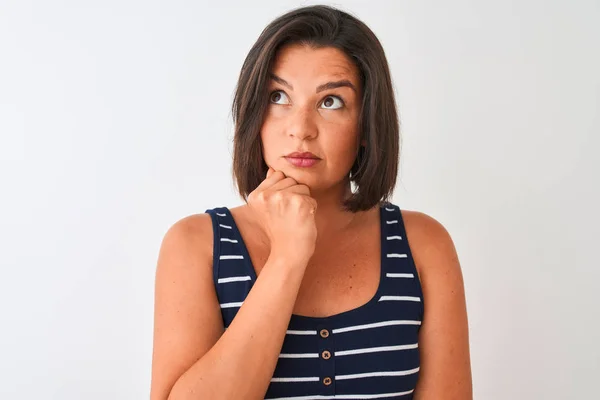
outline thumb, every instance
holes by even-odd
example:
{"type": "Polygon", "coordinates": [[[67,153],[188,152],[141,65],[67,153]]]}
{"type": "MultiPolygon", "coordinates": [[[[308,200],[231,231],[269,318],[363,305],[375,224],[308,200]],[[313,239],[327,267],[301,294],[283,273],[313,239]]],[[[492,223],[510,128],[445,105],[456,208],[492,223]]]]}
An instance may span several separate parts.
{"type": "Polygon", "coordinates": [[[267,176],[265,177],[269,178],[270,176],[274,171],[269,165],[269,167],[267,172],[267,176]]]}

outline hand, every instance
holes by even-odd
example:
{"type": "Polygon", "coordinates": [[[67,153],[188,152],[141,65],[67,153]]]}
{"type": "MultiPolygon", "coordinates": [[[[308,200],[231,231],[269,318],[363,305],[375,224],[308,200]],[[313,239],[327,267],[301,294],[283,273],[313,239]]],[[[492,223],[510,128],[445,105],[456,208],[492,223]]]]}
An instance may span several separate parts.
{"type": "Polygon", "coordinates": [[[257,216],[271,243],[271,254],[280,254],[289,259],[296,260],[305,266],[314,252],[317,235],[315,216],[317,205],[316,200],[311,197],[309,187],[299,183],[292,178],[285,176],[283,172],[269,168],[266,179],[248,196],[248,204],[257,216]]]}

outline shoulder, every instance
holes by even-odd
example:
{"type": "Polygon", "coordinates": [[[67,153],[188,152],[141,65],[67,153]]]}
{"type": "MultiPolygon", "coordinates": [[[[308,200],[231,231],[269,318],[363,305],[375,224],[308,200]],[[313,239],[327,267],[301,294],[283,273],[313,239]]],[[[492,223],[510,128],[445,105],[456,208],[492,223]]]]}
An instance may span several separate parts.
{"type": "Polygon", "coordinates": [[[191,244],[200,242],[204,242],[208,239],[212,240],[212,221],[211,216],[207,213],[203,213],[201,214],[195,214],[184,217],[180,219],[171,225],[165,234],[163,241],[182,243],[191,244]]]}
{"type": "Polygon", "coordinates": [[[401,210],[402,218],[404,222],[407,233],[410,237],[411,241],[418,241],[422,244],[432,244],[451,241],[451,238],[449,233],[442,223],[431,216],[422,212],[411,210],[401,210]]]}
{"type": "Polygon", "coordinates": [[[418,211],[401,210],[407,237],[416,266],[420,276],[433,279],[446,274],[460,274],[460,267],[455,246],[453,241],[448,231],[443,224],[431,216],[418,211]]]}
{"type": "Polygon", "coordinates": [[[202,214],[195,214],[184,217],[178,220],[170,226],[164,235],[160,248],[159,257],[159,266],[176,268],[203,265],[212,265],[213,235],[212,218],[207,212],[202,214]]]}

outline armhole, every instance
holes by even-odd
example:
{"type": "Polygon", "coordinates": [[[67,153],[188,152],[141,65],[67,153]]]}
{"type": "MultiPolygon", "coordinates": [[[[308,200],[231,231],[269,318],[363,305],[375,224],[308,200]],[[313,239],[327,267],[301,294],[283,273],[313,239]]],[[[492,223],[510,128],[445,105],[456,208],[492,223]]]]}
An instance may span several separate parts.
{"type": "Polygon", "coordinates": [[[210,215],[212,223],[213,237],[213,261],[212,265],[213,277],[213,283],[215,290],[217,294],[217,298],[220,298],[219,287],[217,284],[218,280],[219,272],[220,239],[219,224],[217,217],[214,210],[209,210],[205,211],[210,215]]]}
{"type": "Polygon", "coordinates": [[[415,276],[415,281],[417,288],[418,293],[421,299],[421,321],[425,320],[424,319],[424,303],[425,301],[422,288],[421,279],[419,275],[419,272],[416,266],[411,248],[405,223],[402,214],[402,210],[397,206],[398,217],[401,223],[401,226],[405,240],[406,244],[406,252],[407,250],[410,265],[414,272],[415,276]]]}

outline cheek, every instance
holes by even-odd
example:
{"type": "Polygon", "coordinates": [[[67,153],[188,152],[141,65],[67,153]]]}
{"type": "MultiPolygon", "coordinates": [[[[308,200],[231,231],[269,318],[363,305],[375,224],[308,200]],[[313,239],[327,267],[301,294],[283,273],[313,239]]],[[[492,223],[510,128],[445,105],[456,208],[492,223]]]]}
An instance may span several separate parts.
{"type": "Polygon", "coordinates": [[[263,156],[265,160],[269,163],[276,151],[278,138],[276,124],[266,119],[261,128],[260,135],[260,139],[262,144],[263,152],[263,156]]]}
{"type": "Polygon", "coordinates": [[[326,140],[328,149],[332,154],[336,154],[340,160],[354,157],[358,149],[359,143],[358,131],[355,125],[349,124],[346,126],[339,126],[334,130],[330,130],[328,135],[323,135],[323,140],[326,140]]]}

